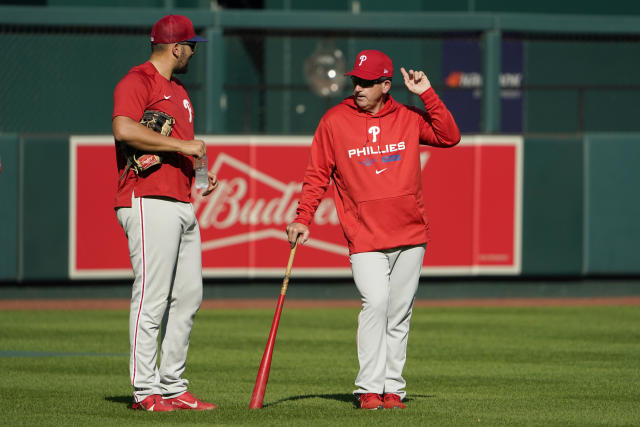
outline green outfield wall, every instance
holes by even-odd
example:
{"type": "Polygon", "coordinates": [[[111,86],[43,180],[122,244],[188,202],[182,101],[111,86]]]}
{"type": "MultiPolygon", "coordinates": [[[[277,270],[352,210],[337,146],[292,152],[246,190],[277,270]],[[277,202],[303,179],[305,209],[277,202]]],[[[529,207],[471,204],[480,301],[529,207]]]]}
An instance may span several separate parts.
{"type": "Polygon", "coordinates": [[[638,134],[586,134],[584,141],[584,156],[585,160],[584,179],[584,220],[584,270],[589,273],[602,274],[640,274],[640,265],[637,249],[640,238],[640,199],[637,188],[640,178],[640,170],[637,166],[637,162],[640,157],[640,139],[638,134]]]}
{"type": "MultiPolygon", "coordinates": [[[[149,58],[148,36],[152,23],[167,13],[182,13],[192,18],[199,32],[210,40],[193,59],[189,73],[183,77],[197,115],[196,132],[211,134],[311,134],[324,110],[349,94],[349,82],[331,96],[321,97],[312,92],[306,79],[305,64],[317,49],[339,49],[348,67],[359,50],[374,47],[389,52],[396,64],[425,69],[439,94],[477,90],[483,104],[479,129],[488,133],[500,132],[500,85],[501,40],[521,42],[524,56],[522,69],[523,133],[565,133],[640,131],[639,110],[640,85],[631,71],[640,67],[640,18],[637,3],[611,5],[610,15],[594,16],[599,11],[605,14],[606,6],[595,2],[547,2],[545,13],[540,13],[541,6],[525,6],[502,1],[471,2],[463,1],[437,6],[431,2],[415,1],[389,7],[388,2],[329,2],[323,6],[301,1],[264,1],[264,9],[206,9],[200,1],[141,1],[107,7],[111,2],[42,1],[47,7],[0,6],[0,41],[5,47],[3,58],[8,65],[0,71],[2,81],[11,83],[0,86],[0,133],[109,133],[113,88],[127,70],[149,58]],[[471,41],[480,44],[487,90],[448,86],[443,70],[443,44],[451,40],[471,41]],[[567,13],[572,10],[581,10],[580,16],[567,13]]],[[[403,102],[416,102],[398,87],[393,93],[403,102]]]]}
{"type": "Polygon", "coordinates": [[[525,138],[523,193],[523,233],[522,262],[523,274],[528,275],[570,276],[583,274],[583,172],[584,166],[583,141],[576,138],[559,139],[545,138],[525,138]]]}
{"type": "Polygon", "coordinates": [[[21,251],[19,244],[19,231],[22,226],[21,222],[20,173],[21,169],[19,162],[20,157],[18,136],[14,134],[0,135],[0,160],[2,164],[0,175],[0,280],[15,280],[19,275],[19,255],[21,251]]]}
{"type": "MultiPolygon", "coordinates": [[[[633,71],[640,68],[640,2],[553,1],[515,2],[500,0],[435,2],[412,0],[393,5],[383,1],[329,0],[320,4],[299,0],[272,0],[242,2],[255,8],[234,9],[231,2],[220,1],[217,9],[205,0],[151,0],[129,1],[32,0],[23,2],[0,1],[0,41],[3,45],[0,93],[0,154],[3,168],[0,177],[0,281],[66,279],[68,275],[69,159],[69,134],[110,134],[113,88],[127,70],[149,58],[148,36],[152,23],[169,12],[189,15],[200,33],[210,40],[195,56],[183,81],[191,96],[196,116],[196,134],[310,135],[324,111],[350,93],[348,85],[327,98],[312,92],[305,76],[305,63],[317,49],[337,49],[344,55],[347,68],[359,50],[374,47],[391,53],[395,62],[424,69],[439,95],[475,90],[482,101],[478,133],[500,133],[500,85],[501,40],[522,43],[522,128],[524,143],[522,276],[638,275],[640,269],[633,252],[640,237],[637,221],[640,205],[634,191],[640,173],[634,163],[640,153],[640,87],[633,71]],[[452,88],[447,85],[443,61],[444,46],[451,40],[470,41],[481,45],[482,74],[490,84],[477,88],[452,88]]],[[[395,80],[393,94],[401,103],[418,104],[395,80]]]]}
{"type": "Polygon", "coordinates": [[[21,146],[23,176],[20,196],[22,200],[21,219],[21,266],[23,280],[59,279],[67,277],[68,254],[69,180],[69,154],[68,137],[22,137],[21,146]]]}
{"type": "MultiPolygon", "coordinates": [[[[640,154],[640,133],[590,133],[581,138],[524,138],[522,206],[522,277],[556,276],[563,277],[579,277],[599,275],[624,276],[640,274],[640,268],[635,250],[640,238],[640,227],[637,220],[640,214],[640,201],[634,191],[640,179],[640,172],[634,165],[640,154]]],[[[0,248],[0,281],[64,280],[68,278],[69,230],[69,139],[63,136],[32,136],[2,135],[0,153],[3,166],[0,176],[1,222],[2,244],[0,248]]]]}

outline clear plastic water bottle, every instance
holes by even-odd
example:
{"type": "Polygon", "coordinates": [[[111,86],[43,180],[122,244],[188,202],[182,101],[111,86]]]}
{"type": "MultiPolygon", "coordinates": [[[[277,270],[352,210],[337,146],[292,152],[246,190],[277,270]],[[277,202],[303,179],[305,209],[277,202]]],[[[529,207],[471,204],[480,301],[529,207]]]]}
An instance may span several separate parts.
{"type": "Polygon", "coordinates": [[[209,183],[208,178],[208,160],[206,154],[200,159],[196,158],[194,159],[195,179],[195,185],[196,189],[204,189],[208,188],[209,183]]]}

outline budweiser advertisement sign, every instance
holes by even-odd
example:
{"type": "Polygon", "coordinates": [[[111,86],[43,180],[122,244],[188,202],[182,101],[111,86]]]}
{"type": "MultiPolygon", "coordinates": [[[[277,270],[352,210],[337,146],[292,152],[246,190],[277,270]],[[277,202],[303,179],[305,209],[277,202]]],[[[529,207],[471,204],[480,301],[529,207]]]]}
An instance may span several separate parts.
{"type": "MultiPolygon", "coordinates": [[[[207,142],[209,167],[219,178],[220,186],[211,196],[203,197],[194,189],[194,206],[201,230],[203,271],[205,277],[282,277],[290,251],[284,228],[295,216],[312,137],[199,136],[207,142]]],[[[430,222],[431,240],[424,259],[423,275],[519,274],[521,254],[522,138],[518,136],[465,136],[459,145],[450,149],[424,147],[421,155],[425,204],[430,222]]],[[[116,219],[113,204],[117,178],[113,139],[109,136],[72,136],[70,142],[70,278],[123,278],[132,276],[126,238],[116,219]]],[[[311,240],[297,251],[293,272],[296,276],[350,276],[347,245],[338,221],[331,186],[318,208],[311,228],[311,240]]]]}

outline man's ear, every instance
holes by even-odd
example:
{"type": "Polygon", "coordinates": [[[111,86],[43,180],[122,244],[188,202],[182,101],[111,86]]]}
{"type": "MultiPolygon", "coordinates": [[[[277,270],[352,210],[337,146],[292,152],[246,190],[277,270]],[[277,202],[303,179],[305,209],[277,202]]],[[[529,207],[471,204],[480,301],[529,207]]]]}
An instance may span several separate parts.
{"type": "Polygon", "coordinates": [[[178,43],[174,43],[172,47],[171,45],[172,52],[173,54],[176,58],[180,56],[181,52],[181,47],[178,43]]]}
{"type": "Polygon", "coordinates": [[[382,82],[382,90],[383,94],[387,94],[390,91],[391,87],[391,82],[390,80],[386,80],[382,82]]]}

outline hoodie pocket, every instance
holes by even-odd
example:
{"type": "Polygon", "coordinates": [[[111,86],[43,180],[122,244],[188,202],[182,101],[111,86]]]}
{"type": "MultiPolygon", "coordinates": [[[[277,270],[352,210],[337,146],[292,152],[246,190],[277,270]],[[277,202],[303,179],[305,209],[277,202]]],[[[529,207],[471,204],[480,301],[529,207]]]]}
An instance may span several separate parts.
{"type": "Polygon", "coordinates": [[[356,237],[359,242],[378,248],[386,248],[408,243],[425,230],[425,221],[418,207],[415,195],[411,194],[395,197],[366,201],[358,203],[358,213],[360,224],[356,237]]]}

